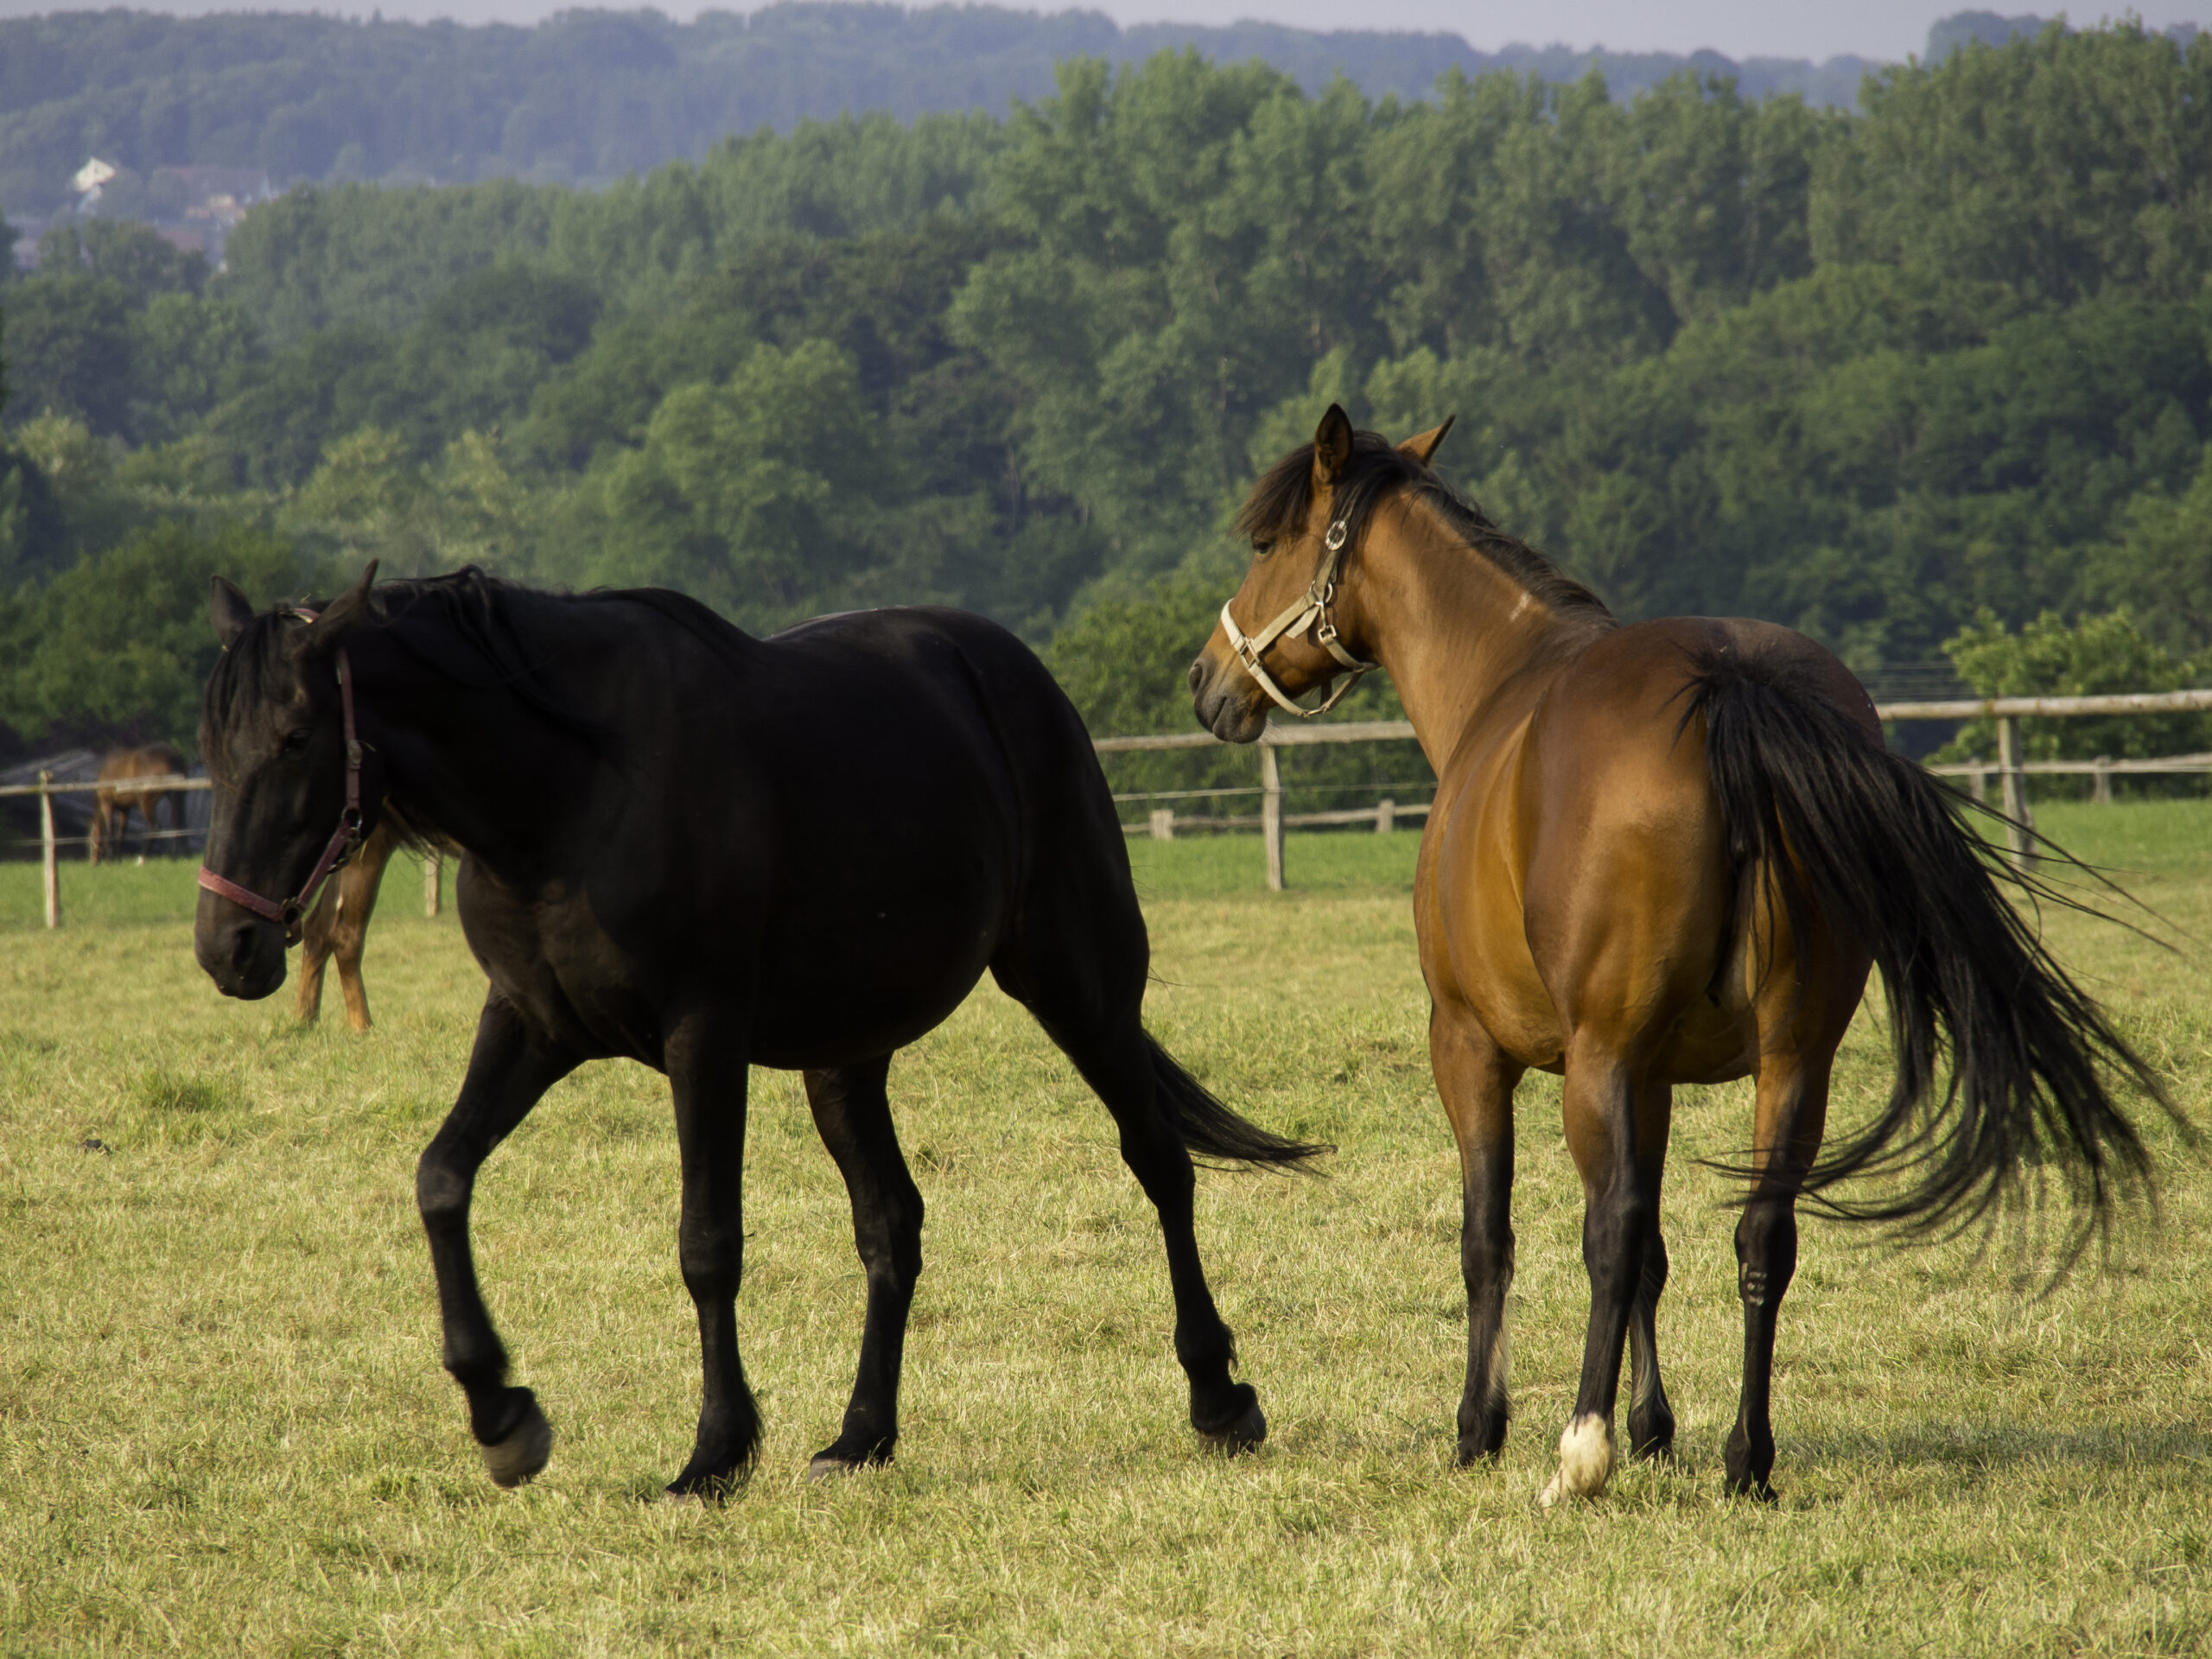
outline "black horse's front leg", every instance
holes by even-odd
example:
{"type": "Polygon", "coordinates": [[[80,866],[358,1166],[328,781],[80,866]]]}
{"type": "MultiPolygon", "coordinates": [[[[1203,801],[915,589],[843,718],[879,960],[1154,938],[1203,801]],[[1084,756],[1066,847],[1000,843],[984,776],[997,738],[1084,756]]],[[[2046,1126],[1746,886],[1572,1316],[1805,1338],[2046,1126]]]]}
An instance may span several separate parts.
{"type": "Polygon", "coordinates": [[[666,1490],[674,1497],[721,1497],[748,1474],[758,1452],[760,1421],[740,1361],[734,1309],[741,1275],[743,1233],[741,1182],[748,1082],[747,1046],[729,1036],[725,1010],[681,1022],[665,1044],[664,1061],[672,1088],[682,1170],[679,1262],[698,1317],[702,1356],[703,1387],[696,1441],[690,1462],[666,1490]]]}
{"type": "Polygon", "coordinates": [[[429,1243],[440,1299],[445,1367],[467,1393],[474,1433],[494,1482],[503,1486],[518,1485],[540,1471],[550,1456],[552,1432],[530,1389],[506,1386],[508,1360],[479,1289],[469,1239],[468,1217],[475,1173],[490,1153],[520,1122],[549,1088],[575,1066],[579,1057],[544,1046],[532,1037],[512,1007],[495,991],[486,1000],[461,1096],[417,1166],[417,1201],[429,1243]]]}

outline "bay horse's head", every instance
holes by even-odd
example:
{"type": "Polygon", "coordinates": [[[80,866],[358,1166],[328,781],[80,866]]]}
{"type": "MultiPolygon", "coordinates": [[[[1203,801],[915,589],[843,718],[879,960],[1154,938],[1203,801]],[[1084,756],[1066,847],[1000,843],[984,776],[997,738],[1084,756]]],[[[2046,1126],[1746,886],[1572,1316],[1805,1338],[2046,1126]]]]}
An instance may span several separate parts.
{"type": "Polygon", "coordinates": [[[1261,735],[1272,704],[1303,719],[1331,709],[1375,663],[1360,629],[1356,597],[1346,588],[1363,521],[1389,484],[1425,469],[1452,424],[1451,419],[1395,447],[1374,432],[1356,432],[1341,406],[1331,404],[1311,444],[1292,451],[1258,480],[1236,518],[1237,531],[1249,537],[1254,556],[1245,578],[1188,672],[1195,713],[1201,724],[1227,742],[1249,742],[1261,735]],[[1300,707],[1295,699],[1334,680],[1335,687],[1318,706],[1300,707]]]}
{"type": "Polygon", "coordinates": [[[340,641],[367,613],[373,561],[355,587],[321,611],[283,607],[257,616],[242,591],[219,575],[212,582],[211,618],[225,652],[206,690],[198,742],[213,782],[212,819],[202,868],[194,931],[195,958],[225,995],[251,1000],[267,996],[284,982],[287,945],[299,938],[299,918],[314,898],[314,889],[365,831],[365,815],[372,817],[375,795],[362,789],[362,758],[340,674],[350,674],[340,641]]]}

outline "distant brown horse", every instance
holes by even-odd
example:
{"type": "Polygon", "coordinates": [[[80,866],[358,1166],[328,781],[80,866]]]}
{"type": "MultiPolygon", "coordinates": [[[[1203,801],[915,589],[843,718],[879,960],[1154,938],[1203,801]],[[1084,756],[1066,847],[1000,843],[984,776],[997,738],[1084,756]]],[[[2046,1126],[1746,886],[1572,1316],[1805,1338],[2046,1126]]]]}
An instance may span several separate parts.
{"type": "Polygon", "coordinates": [[[1873,705],[1845,665],[1812,640],[1768,622],[1679,618],[1622,626],[1599,600],[1451,491],[1427,466],[1449,423],[1395,447],[1330,408],[1315,436],[1257,483],[1239,519],[1256,556],[1190,674],[1199,721],[1229,741],[1257,738],[1268,711],[1351,670],[1387,666],[1440,782],[1418,861],[1414,904],[1436,1082],[1461,1155],[1470,1356],[1457,1427],[1462,1462],[1496,1453],[1507,1430],[1506,1294],[1512,1274],[1513,1091],[1529,1067],[1563,1074],[1566,1138],[1582,1179],[1591,1309],[1578,1395],[1545,1500],[1602,1492],[1614,1465],[1613,1417],[1624,1341],[1630,1358],[1630,1447],[1639,1457],[1667,1454],[1675,1432],[1656,1354],[1655,1312],[1669,1272],[1659,1206],[1673,1085],[1757,1077],[1748,1191],[1735,1237],[1746,1337],[1739,1414],[1724,1451],[1729,1489],[1768,1498],[1775,1452],[1768,1403],[1777,1309],[1797,1259],[1796,1198],[1862,1170],[1917,1179],[1848,1213],[1923,1226],[1985,1216],[2034,1160],[2059,1173],[2101,1224],[2113,1188],[2147,1174],[2145,1150],[2107,1090],[2107,1067],[2158,1095],[2149,1071],[2043,948],[1994,881],[1995,861],[1964,823],[1957,796],[1885,747],[1873,705]],[[1820,1161],[1832,1062],[1875,963],[1883,969],[1897,1079],[1885,1110],[1820,1161]]]}
{"type": "Polygon", "coordinates": [[[350,1028],[358,1033],[370,1030],[372,1020],[360,969],[366,933],[385,866],[397,842],[397,830],[386,820],[370,832],[341,869],[324,887],[317,901],[304,919],[301,977],[296,1000],[296,1016],[305,1024],[318,1020],[326,964],[334,957],[350,1028]]]}
{"type": "Polygon", "coordinates": [[[130,780],[185,775],[189,768],[183,756],[169,745],[156,743],[138,747],[111,751],[103,757],[96,778],[98,787],[88,841],[88,862],[99,864],[111,843],[120,848],[134,810],[141,816],[149,837],[159,827],[156,816],[162,801],[169,802],[173,827],[183,828],[183,798],[181,791],[131,789],[126,786],[130,780]]]}

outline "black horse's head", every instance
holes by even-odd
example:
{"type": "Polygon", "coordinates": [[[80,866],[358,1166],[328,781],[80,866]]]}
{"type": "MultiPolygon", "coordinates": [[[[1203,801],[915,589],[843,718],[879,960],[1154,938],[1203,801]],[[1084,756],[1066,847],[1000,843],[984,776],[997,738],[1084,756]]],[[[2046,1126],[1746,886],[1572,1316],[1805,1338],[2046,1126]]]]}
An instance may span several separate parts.
{"type": "MultiPolygon", "coordinates": [[[[281,608],[257,616],[241,590],[219,575],[213,583],[210,615],[225,651],[206,690],[198,742],[213,784],[212,819],[203,867],[226,887],[264,902],[273,916],[202,883],[195,918],[195,957],[225,995],[252,1000],[272,994],[286,977],[287,910],[315,871],[347,810],[348,756],[338,674],[339,646],[346,633],[365,617],[376,566],[372,562],[353,588],[320,612],[281,608]]],[[[364,817],[372,821],[375,794],[364,778],[364,817]]]]}

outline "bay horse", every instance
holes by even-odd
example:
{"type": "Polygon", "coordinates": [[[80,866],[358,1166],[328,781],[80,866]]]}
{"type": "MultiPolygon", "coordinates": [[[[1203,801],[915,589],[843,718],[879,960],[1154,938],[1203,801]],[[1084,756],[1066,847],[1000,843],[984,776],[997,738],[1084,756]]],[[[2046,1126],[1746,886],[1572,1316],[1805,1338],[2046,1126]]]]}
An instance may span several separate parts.
{"type": "Polygon", "coordinates": [[[350,1029],[358,1033],[371,1030],[372,1022],[360,969],[368,925],[373,913],[385,867],[398,844],[398,829],[395,820],[385,819],[365,835],[343,867],[336,871],[303,918],[300,982],[296,1001],[296,1017],[305,1025],[318,1020],[327,963],[335,963],[350,1029]]]}
{"type": "Polygon", "coordinates": [[[671,1494],[720,1495],[752,1468],[760,1422],[741,1362],[734,1313],[745,1236],[741,1196],[749,1065],[800,1070],[817,1128],[848,1186],[868,1297],[856,1378],[841,1431],[809,1465],[817,1478],[891,1459],[904,1337],[920,1263],[923,1202],[899,1149],[886,1095],[890,1057],[947,1018],[988,969],[1067,1055],[1115,1118],[1123,1158],[1159,1213],[1193,1428],[1230,1451],[1261,1441],[1267,1424],[1208,1288],[1195,1238],[1193,1154],[1262,1166],[1300,1166],[1322,1150],[1272,1135],[1231,1112],[1164,1052],[1141,1022],[1149,951],[1116,810],[1079,715],[1030,650],[992,622],[949,609],[888,609],[817,620],[766,639],[746,636],[688,597],[651,589],[563,596],[499,582],[474,570],[372,590],[375,567],[329,607],[255,613],[235,586],[217,578],[210,608],[224,651],[205,691],[200,740],[215,788],[194,938],[197,959],[225,995],[257,999],[277,988],[302,907],[348,841],[389,821],[404,837],[458,850],[458,914],[490,983],[459,1099],[418,1163],[416,1194],[437,1283],[447,1369],[465,1392],[473,1433],[494,1482],[515,1485],[545,1466],[552,1432],[531,1389],[507,1384],[508,1361],[477,1286],[467,1221],[476,1171],[551,1085],[588,1059],[629,1057],[670,1077],[681,1165],[680,1268],[699,1322],[704,1385],[695,1446],[671,1494]]]}
{"type": "Polygon", "coordinates": [[[158,812],[162,801],[168,803],[174,827],[184,828],[183,795],[180,791],[135,789],[129,786],[133,780],[187,775],[189,765],[176,749],[163,742],[112,751],[103,756],[96,777],[95,804],[88,836],[87,862],[98,865],[111,845],[119,849],[128,832],[131,812],[138,812],[149,839],[159,828],[158,812]]]}
{"type": "Polygon", "coordinates": [[[1797,1260],[1796,1200],[1861,1171],[1915,1179],[1843,1212],[1923,1229],[1977,1221],[2018,1185],[2024,1160],[2056,1166],[2099,1227],[2113,1193],[2148,1177],[2146,1153],[2107,1087],[2106,1067],[2164,1102],[2157,1081],[2008,904],[1954,793],[1886,747],[1871,699],[1837,658],[1797,632],[1766,622],[1682,617],[1622,626],[1599,600],[1449,488],[1428,465],[1450,423],[1395,446],[1330,407],[1315,435],[1257,480],[1237,520],[1255,556],[1189,674],[1198,721],[1224,741],[1256,739],[1269,711],[1344,675],[1387,667],[1439,782],[1417,862],[1414,905],[1434,1078],[1459,1150],[1470,1348],[1456,1449],[1462,1464],[1494,1456],[1506,1435],[1514,1089],[1530,1067],[1564,1075],[1564,1132],[1582,1183],[1591,1309],[1577,1395],[1544,1501],[1602,1493],[1615,1466],[1614,1414],[1624,1340],[1630,1363],[1628,1439],[1637,1457],[1669,1455],[1675,1431],[1656,1349],[1655,1313],[1669,1270],[1659,1209],[1674,1085],[1757,1077],[1746,1190],[1735,1240],[1745,1333],[1740,1408],[1724,1453],[1729,1490],[1771,1500],[1770,1374],[1778,1308],[1797,1260]],[[1877,1117],[1821,1160],[1831,1065],[1875,963],[1882,968],[1897,1070],[1892,1094],[1877,1117]]]}

